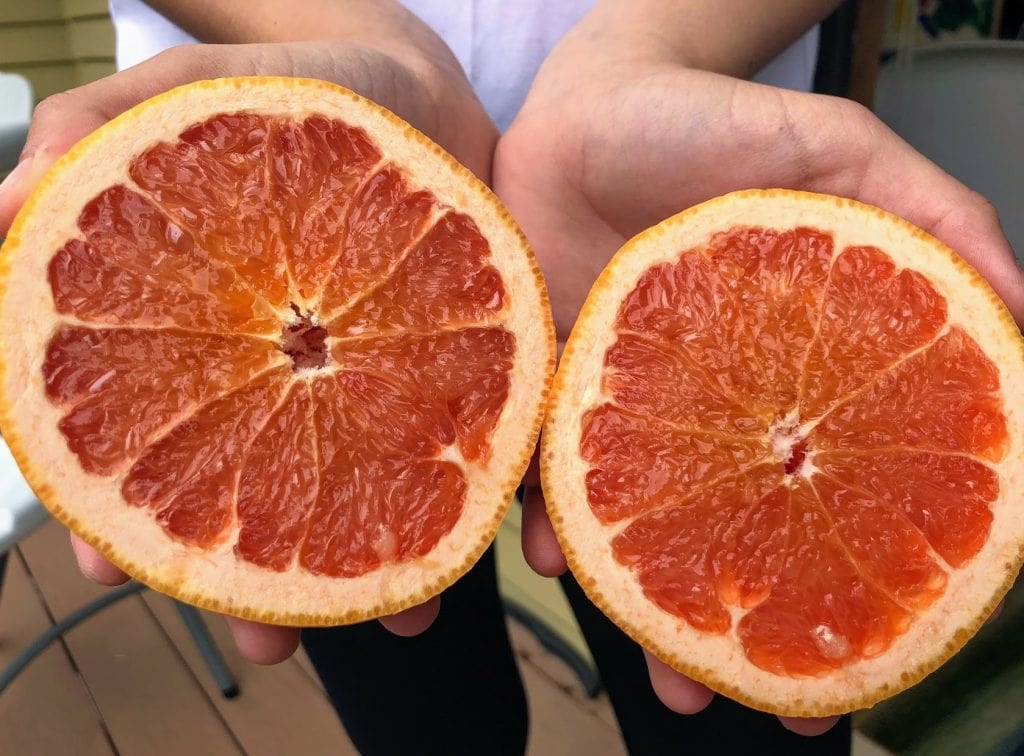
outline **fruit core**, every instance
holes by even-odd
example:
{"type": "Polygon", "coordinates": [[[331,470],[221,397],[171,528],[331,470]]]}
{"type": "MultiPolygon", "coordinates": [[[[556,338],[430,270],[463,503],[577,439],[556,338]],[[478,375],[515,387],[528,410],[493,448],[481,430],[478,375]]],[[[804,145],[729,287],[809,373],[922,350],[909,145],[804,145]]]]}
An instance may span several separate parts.
{"type": "Polygon", "coordinates": [[[806,457],[808,450],[806,435],[806,430],[800,428],[798,418],[794,413],[777,421],[771,428],[769,432],[769,439],[773,451],[782,462],[787,475],[802,474],[801,467],[806,457]]]}
{"type": "Polygon", "coordinates": [[[314,314],[308,312],[304,313],[292,302],[291,307],[296,319],[285,325],[281,335],[280,349],[291,358],[293,372],[309,369],[319,369],[327,366],[329,355],[326,343],[328,332],[326,328],[317,324],[314,314]]]}

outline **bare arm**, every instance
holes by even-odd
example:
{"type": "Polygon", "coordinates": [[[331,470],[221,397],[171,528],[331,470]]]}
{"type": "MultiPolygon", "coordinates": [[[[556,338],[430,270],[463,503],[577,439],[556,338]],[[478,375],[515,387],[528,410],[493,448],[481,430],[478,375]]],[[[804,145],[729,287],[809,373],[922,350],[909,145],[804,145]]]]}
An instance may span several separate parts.
{"type": "Polygon", "coordinates": [[[446,79],[463,77],[460,66],[445,44],[432,30],[395,0],[216,0],[146,0],[147,4],[202,42],[228,44],[325,40],[367,44],[385,52],[424,74],[421,58],[425,55],[446,79]],[[409,56],[410,47],[416,54],[409,56]]]}
{"type": "Polygon", "coordinates": [[[581,21],[579,29],[592,36],[592,41],[617,56],[629,57],[638,56],[674,61],[690,67],[743,78],[751,77],[788,46],[836,8],[841,0],[679,0],[599,0],[594,9],[581,21]]]}
{"type": "Polygon", "coordinates": [[[206,0],[146,0],[147,4],[201,41],[216,43],[231,43],[299,41],[322,39],[345,39],[369,32],[376,33],[401,21],[404,13],[398,4],[390,0],[221,0],[212,3],[206,0]]]}

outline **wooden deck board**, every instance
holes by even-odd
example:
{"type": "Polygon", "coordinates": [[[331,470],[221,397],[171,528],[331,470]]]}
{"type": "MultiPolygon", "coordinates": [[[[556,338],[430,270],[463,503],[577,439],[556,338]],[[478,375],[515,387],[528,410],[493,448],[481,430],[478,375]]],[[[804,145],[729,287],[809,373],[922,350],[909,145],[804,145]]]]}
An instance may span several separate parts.
{"type": "MultiPolygon", "coordinates": [[[[139,596],[133,596],[103,610],[65,635],[67,646],[100,711],[115,748],[123,754],[151,754],[157,746],[160,754],[191,756],[202,753],[225,755],[242,752],[237,740],[139,596]]],[[[53,616],[62,617],[107,590],[80,576],[75,566],[65,530],[55,523],[49,523],[23,542],[21,547],[29,570],[53,616]]]]}
{"type": "Polygon", "coordinates": [[[222,618],[203,611],[203,618],[239,684],[241,693],[234,699],[222,698],[171,600],[163,595],[147,592],[142,597],[178,649],[181,655],[249,756],[277,756],[285,754],[356,756],[357,752],[350,742],[333,709],[318,686],[295,658],[271,667],[249,664],[237,652],[226,624],[222,618]]]}
{"type": "MultiPolygon", "coordinates": [[[[114,753],[96,707],[67,654],[62,642],[52,644],[25,669],[0,697],[0,754],[81,754],[85,756],[104,756],[114,753]]],[[[0,665],[6,665],[37,636],[52,624],[43,604],[37,595],[18,553],[13,551],[9,556],[6,579],[0,598],[0,665]]]]}
{"type": "Polygon", "coordinates": [[[625,751],[617,729],[567,695],[563,689],[531,663],[520,660],[520,668],[527,691],[530,717],[530,729],[527,752],[531,756],[564,756],[568,754],[586,754],[590,756],[625,756],[625,751]]]}
{"type": "Polygon", "coordinates": [[[618,724],[613,710],[606,694],[600,694],[594,699],[587,698],[576,674],[561,658],[546,650],[532,633],[524,626],[511,620],[509,624],[511,641],[516,654],[520,661],[531,665],[574,704],[600,719],[617,733],[618,724]]]}

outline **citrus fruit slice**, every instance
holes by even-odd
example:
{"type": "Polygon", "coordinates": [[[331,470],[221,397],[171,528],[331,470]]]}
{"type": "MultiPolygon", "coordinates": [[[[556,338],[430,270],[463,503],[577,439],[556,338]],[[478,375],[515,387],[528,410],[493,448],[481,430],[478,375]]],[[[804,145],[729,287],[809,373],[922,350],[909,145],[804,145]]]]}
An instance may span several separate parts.
{"type": "Polygon", "coordinates": [[[280,78],[242,78],[193,83],[140,104],[86,138],[56,163],[19,213],[4,247],[0,268],[3,372],[0,378],[0,422],[7,441],[32,487],[56,516],[130,575],[180,599],[226,613],[277,624],[320,625],[352,622],[401,610],[439,592],[469,568],[493,538],[532,453],[554,362],[553,326],[540,272],[521,233],[491,192],[444,151],[388,111],[337,86],[317,81],[280,78]]]}
{"type": "Polygon", "coordinates": [[[1008,589],[1020,565],[1024,530],[1021,398],[1024,355],[1020,334],[1003,304],[974,270],[942,244],[895,216],[851,200],[780,190],[730,194],[684,212],[628,241],[597,280],[568,341],[554,384],[542,442],[542,477],[549,513],[573,572],[595,603],[641,644],[682,673],[751,706],[784,715],[823,716],[867,706],[916,682],[966,642],[1008,589]]]}

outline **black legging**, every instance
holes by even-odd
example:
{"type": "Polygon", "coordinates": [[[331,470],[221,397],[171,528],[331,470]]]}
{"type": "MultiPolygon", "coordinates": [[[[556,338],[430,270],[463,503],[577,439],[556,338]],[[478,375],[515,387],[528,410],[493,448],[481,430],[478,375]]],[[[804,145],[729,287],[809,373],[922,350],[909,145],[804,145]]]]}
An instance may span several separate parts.
{"type": "MultiPolygon", "coordinates": [[[[529,720],[523,688],[505,626],[504,613],[498,594],[493,547],[465,577],[443,594],[441,614],[428,631],[413,638],[397,638],[375,621],[347,627],[303,631],[303,643],[352,741],[364,756],[440,756],[524,754],[529,720]]],[[[577,617],[615,711],[629,753],[638,756],[649,754],[848,754],[850,747],[850,724],[847,716],[826,735],[808,739],[785,731],[775,717],[753,711],[720,696],[700,715],[684,716],[671,713],[653,694],[640,648],[593,606],[570,575],[560,580],[577,617]]]]}

